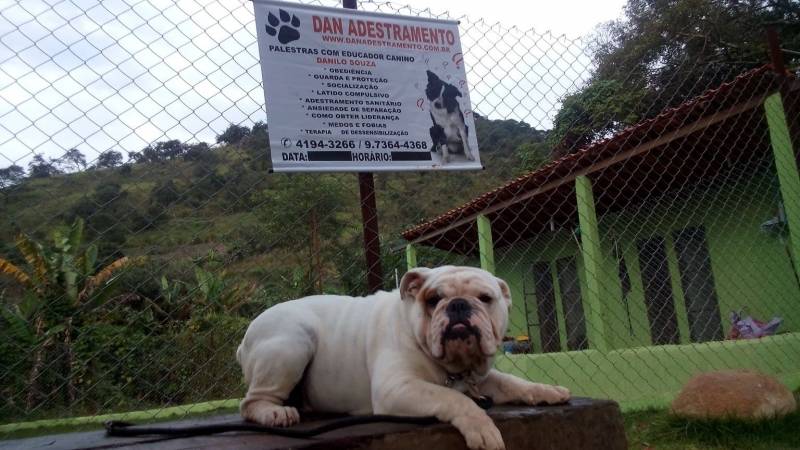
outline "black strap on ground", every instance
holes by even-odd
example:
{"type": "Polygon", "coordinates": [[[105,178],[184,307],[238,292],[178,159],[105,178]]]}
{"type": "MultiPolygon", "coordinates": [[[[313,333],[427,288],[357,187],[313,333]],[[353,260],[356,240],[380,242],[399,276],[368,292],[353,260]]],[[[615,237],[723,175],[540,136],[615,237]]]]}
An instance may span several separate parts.
{"type": "MultiPolygon", "coordinates": [[[[161,435],[177,437],[186,437],[216,434],[228,432],[258,432],[293,438],[312,438],[323,433],[342,428],[358,425],[373,423],[395,423],[421,425],[430,425],[440,422],[434,417],[417,417],[386,415],[366,415],[345,417],[311,428],[304,429],[272,427],[249,423],[237,423],[179,426],[139,426],[125,421],[108,421],[104,423],[107,436],[122,437],[128,437],[150,435],[161,435]]],[[[493,403],[491,397],[481,397],[473,400],[483,409],[488,409],[493,403]]]]}
{"type": "Polygon", "coordinates": [[[400,423],[420,425],[430,425],[439,422],[435,417],[412,417],[381,415],[370,415],[368,416],[353,416],[335,420],[316,427],[303,429],[272,427],[249,423],[214,424],[187,426],[138,426],[124,421],[109,421],[104,423],[107,436],[126,437],[148,435],[164,435],[180,437],[188,437],[238,431],[243,432],[258,432],[294,438],[311,438],[323,433],[337,429],[358,425],[381,422],[400,423]]]}

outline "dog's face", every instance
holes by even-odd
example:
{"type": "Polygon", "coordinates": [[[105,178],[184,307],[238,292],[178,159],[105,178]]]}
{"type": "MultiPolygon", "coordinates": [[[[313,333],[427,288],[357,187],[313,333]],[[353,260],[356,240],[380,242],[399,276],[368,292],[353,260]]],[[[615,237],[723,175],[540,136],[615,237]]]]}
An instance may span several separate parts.
{"type": "Polygon", "coordinates": [[[427,71],[428,82],[426,88],[426,95],[432,108],[439,109],[446,109],[448,113],[452,113],[458,106],[458,102],[455,97],[461,97],[460,91],[454,86],[441,80],[437,75],[430,71],[427,71]]]}
{"type": "Polygon", "coordinates": [[[488,373],[494,355],[502,341],[508,322],[508,314],[511,304],[510,292],[507,284],[502,280],[483,270],[469,267],[444,266],[435,269],[417,268],[405,274],[401,282],[400,293],[409,313],[410,324],[418,343],[426,354],[452,373],[471,371],[481,374],[488,373]]]}

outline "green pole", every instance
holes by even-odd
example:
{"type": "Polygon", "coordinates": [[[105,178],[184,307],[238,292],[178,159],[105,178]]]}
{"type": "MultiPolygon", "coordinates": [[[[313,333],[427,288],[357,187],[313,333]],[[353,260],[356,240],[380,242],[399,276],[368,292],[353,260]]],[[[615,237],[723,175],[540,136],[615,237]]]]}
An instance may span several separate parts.
{"type": "Polygon", "coordinates": [[[780,93],[776,93],[767,97],[764,103],[765,112],[770,134],[771,141],[784,209],[789,230],[789,240],[796,272],[800,274],[800,179],[784,110],[780,93]]]}
{"type": "Polygon", "coordinates": [[[417,267],[417,258],[416,249],[413,244],[406,244],[406,254],[407,270],[411,270],[417,267]]]}
{"type": "Polygon", "coordinates": [[[483,215],[479,215],[477,218],[478,236],[480,260],[481,268],[493,274],[496,272],[495,265],[493,242],[491,227],[491,223],[487,217],[483,215]]]}
{"type": "Polygon", "coordinates": [[[587,176],[578,176],[575,181],[576,195],[580,228],[580,234],[581,250],[586,281],[587,290],[584,294],[585,302],[590,313],[586,319],[590,336],[590,345],[597,350],[604,352],[610,350],[606,332],[604,312],[601,295],[601,279],[603,258],[591,182],[587,176]]]}

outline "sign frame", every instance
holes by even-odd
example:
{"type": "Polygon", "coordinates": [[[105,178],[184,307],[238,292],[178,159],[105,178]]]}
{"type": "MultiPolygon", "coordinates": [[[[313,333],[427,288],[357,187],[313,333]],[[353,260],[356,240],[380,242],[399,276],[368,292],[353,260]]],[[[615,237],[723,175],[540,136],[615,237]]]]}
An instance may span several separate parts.
{"type": "MultiPolygon", "coordinates": [[[[256,21],[260,63],[270,137],[270,154],[274,172],[358,172],[459,171],[483,169],[478,145],[457,20],[430,18],[293,3],[277,0],[253,0],[256,21]],[[451,28],[455,37],[451,52],[439,51],[437,62],[452,55],[453,64],[447,73],[448,60],[444,62],[442,68],[431,67],[429,58],[411,63],[389,69],[369,71],[370,79],[382,79],[384,83],[375,83],[370,89],[391,91],[395,88],[404,92],[396,98],[389,92],[388,103],[400,104],[394,110],[399,112],[388,123],[360,122],[366,126],[396,127],[405,136],[371,137],[372,130],[349,130],[360,134],[350,135],[346,129],[333,128],[325,123],[298,120],[298,108],[305,108],[304,101],[315,100],[311,95],[333,91],[318,90],[309,95],[290,90],[306,87],[302,82],[296,83],[301,87],[280,85],[277,81],[275,66],[301,71],[302,77],[289,77],[294,80],[316,77],[312,70],[335,70],[324,65],[316,65],[315,56],[303,63],[285,63],[286,59],[308,56],[293,54],[276,56],[269,48],[278,47],[275,35],[277,13],[268,21],[268,7],[280,11],[281,26],[294,21],[297,10],[323,13],[346,20],[358,21],[373,18],[402,22],[443,25],[451,28]],[[431,72],[442,86],[438,100],[445,96],[445,89],[457,88],[456,114],[434,116],[434,112],[445,110],[440,102],[436,103],[426,91],[431,84],[431,72]],[[312,153],[315,158],[344,157],[347,153],[351,159],[332,162],[310,161],[312,153]],[[416,82],[401,77],[411,71],[419,72],[421,67],[422,75],[416,74],[416,82]],[[409,104],[408,95],[411,85],[419,98],[409,104]],[[361,160],[357,158],[377,158],[373,155],[391,158],[387,161],[361,160]],[[338,146],[338,152],[327,151],[324,145],[338,146]],[[289,89],[288,97],[294,96],[294,102],[281,98],[289,89]],[[307,135],[303,131],[319,132],[321,136],[307,135]],[[272,35],[265,30],[273,26],[272,35]],[[312,145],[324,147],[318,151],[312,145]],[[402,75],[392,77],[398,70],[402,75]],[[438,135],[432,130],[438,126],[438,135]],[[307,158],[292,160],[287,158],[307,158]]],[[[317,48],[388,55],[410,54],[416,57],[435,52],[382,46],[376,48],[345,43],[327,44],[317,32],[319,41],[313,43],[317,48]]],[[[350,126],[360,126],[358,121],[343,124],[350,126]]],[[[289,47],[293,41],[288,41],[284,46],[289,47]]],[[[301,25],[297,19],[297,31],[301,25]]]]}

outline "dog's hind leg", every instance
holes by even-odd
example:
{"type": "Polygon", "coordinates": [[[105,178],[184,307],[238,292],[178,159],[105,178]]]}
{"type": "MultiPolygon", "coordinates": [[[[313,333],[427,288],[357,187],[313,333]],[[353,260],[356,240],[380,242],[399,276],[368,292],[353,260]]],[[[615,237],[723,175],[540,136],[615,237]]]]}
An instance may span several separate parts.
{"type": "Polygon", "coordinates": [[[299,413],[295,407],[283,405],[295,387],[301,381],[306,367],[314,354],[315,346],[312,338],[303,332],[286,335],[275,335],[255,343],[249,348],[242,364],[245,376],[245,380],[249,387],[248,391],[240,406],[241,415],[246,419],[267,426],[289,426],[299,422],[299,413]]]}

